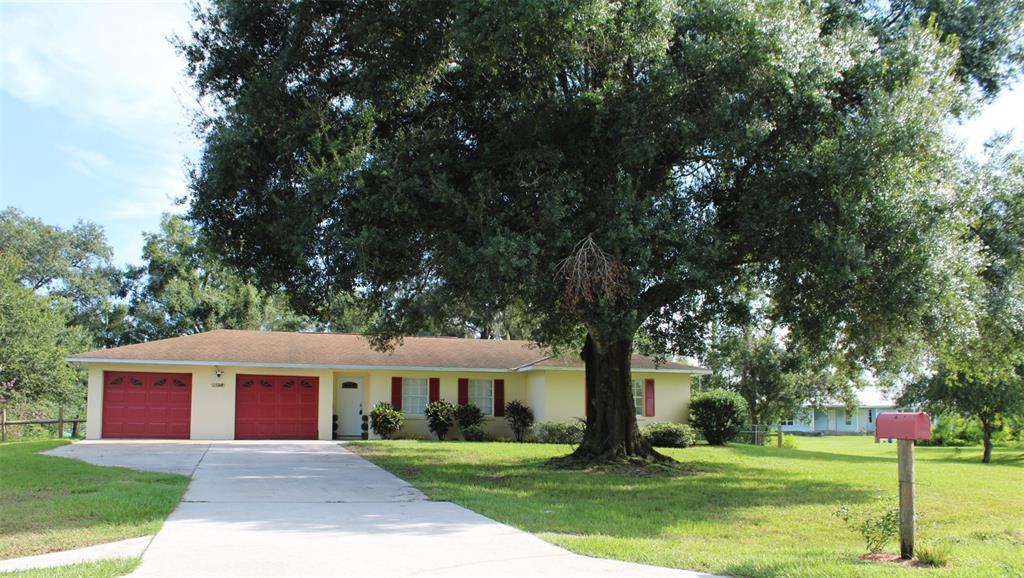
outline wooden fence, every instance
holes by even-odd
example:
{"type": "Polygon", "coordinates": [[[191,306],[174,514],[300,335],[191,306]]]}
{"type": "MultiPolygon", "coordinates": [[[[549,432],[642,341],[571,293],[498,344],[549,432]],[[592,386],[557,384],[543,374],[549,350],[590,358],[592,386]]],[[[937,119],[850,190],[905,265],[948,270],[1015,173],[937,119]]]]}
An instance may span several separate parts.
{"type": "Polygon", "coordinates": [[[77,418],[65,419],[63,409],[60,409],[57,419],[27,420],[8,420],[7,417],[6,407],[0,411],[0,441],[6,442],[8,435],[8,426],[41,425],[57,425],[56,430],[59,438],[63,438],[66,431],[66,425],[71,424],[71,437],[75,437],[79,434],[80,424],[87,422],[84,418],[77,418]]]}

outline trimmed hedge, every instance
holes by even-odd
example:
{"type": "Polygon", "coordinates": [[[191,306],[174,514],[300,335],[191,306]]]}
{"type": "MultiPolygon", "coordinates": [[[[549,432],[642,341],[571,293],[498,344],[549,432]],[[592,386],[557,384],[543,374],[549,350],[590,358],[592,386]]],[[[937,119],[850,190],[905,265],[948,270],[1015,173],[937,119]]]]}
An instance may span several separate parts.
{"type": "Polygon", "coordinates": [[[687,425],[670,422],[657,422],[641,427],[641,434],[653,447],[662,447],[683,448],[693,446],[696,442],[696,435],[693,429],[687,425]]]}
{"type": "Polygon", "coordinates": [[[741,431],[748,409],[746,401],[738,394],[732,391],[718,388],[699,393],[693,397],[690,408],[691,414],[691,423],[696,430],[700,431],[706,441],[712,445],[723,445],[732,440],[741,431]]]}
{"type": "Polygon", "coordinates": [[[577,445],[582,442],[585,429],[585,423],[580,420],[575,421],[553,422],[542,422],[536,425],[536,433],[537,441],[541,443],[560,444],[570,444],[577,445]]]}

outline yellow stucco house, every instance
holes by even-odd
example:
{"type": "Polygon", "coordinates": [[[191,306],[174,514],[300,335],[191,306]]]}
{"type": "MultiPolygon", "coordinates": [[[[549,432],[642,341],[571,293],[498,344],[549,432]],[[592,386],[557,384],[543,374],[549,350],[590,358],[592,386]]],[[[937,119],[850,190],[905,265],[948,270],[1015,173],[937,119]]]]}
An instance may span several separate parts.
{"type": "MultiPolygon", "coordinates": [[[[503,415],[506,401],[519,400],[533,409],[537,422],[566,420],[586,415],[583,362],[558,358],[526,341],[409,337],[390,352],[375,351],[361,335],[220,330],[86,353],[67,359],[88,367],[87,438],[223,439],[307,439],[358,438],[362,433],[362,415],[382,400],[400,408],[407,418],[401,434],[429,436],[422,410],[430,400],[443,399],[459,404],[474,403],[486,413],[485,430],[499,438],[512,437],[503,415]]],[[[707,373],[707,369],[673,362],[657,364],[654,359],[635,354],[632,361],[636,405],[640,423],[660,421],[685,422],[688,414],[692,376],[707,373]]]]}

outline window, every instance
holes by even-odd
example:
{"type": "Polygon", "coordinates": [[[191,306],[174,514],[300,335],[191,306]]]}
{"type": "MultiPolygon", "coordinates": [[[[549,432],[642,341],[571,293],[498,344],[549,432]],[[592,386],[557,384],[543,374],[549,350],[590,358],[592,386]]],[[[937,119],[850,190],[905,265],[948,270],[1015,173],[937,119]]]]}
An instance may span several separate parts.
{"type": "Polygon", "coordinates": [[[793,417],[788,418],[784,419],[781,421],[781,425],[786,426],[790,426],[794,425],[794,421],[795,421],[793,417]]]}
{"type": "Polygon", "coordinates": [[[844,411],[845,418],[845,422],[844,420],[845,425],[852,425],[852,413],[846,410],[842,410],[844,411]]]}
{"type": "Polygon", "coordinates": [[[425,407],[428,402],[428,378],[402,378],[402,404],[403,412],[408,415],[421,416],[425,414],[425,407]]]}
{"type": "Polygon", "coordinates": [[[873,408],[869,408],[867,411],[867,419],[868,423],[873,423],[874,419],[874,414],[875,410],[873,408]]]}
{"type": "Polygon", "coordinates": [[[481,409],[484,414],[489,416],[493,415],[494,402],[493,399],[493,380],[471,379],[468,381],[469,393],[469,403],[475,405],[481,409]]]}
{"type": "Polygon", "coordinates": [[[636,416],[644,416],[644,384],[642,380],[632,380],[632,390],[634,401],[636,416]]]}

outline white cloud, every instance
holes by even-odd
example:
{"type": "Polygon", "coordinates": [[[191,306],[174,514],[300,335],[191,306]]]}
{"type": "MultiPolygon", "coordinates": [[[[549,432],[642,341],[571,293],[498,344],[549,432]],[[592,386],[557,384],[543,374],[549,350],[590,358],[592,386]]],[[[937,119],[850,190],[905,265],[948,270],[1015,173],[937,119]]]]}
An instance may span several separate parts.
{"type": "Polygon", "coordinates": [[[185,208],[176,202],[185,194],[187,184],[184,171],[179,168],[175,171],[168,169],[157,175],[134,175],[129,178],[131,189],[136,192],[130,197],[119,199],[109,208],[108,214],[112,219],[121,220],[133,220],[149,218],[166,213],[181,213],[185,208]]]}
{"type": "Polygon", "coordinates": [[[111,160],[105,155],[99,152],[82,148],[74,145],[67,144],[61,146],[60,149],[67,157],[67,165],[82,174],[90,177],[95,176],[97,172],[101,172],[111,166],[111,160]]]}
{"type": "Polygon", "coordinates": [[[173,34],[187,34],[190,14],[187,4],[180,2],[94,2],[46,4],[5,4],[0,13],[3,21],[0,59],[3,69],[0,86],[15,97],[37,106],[51,106],[80,121],[98,123],[129,132],[158,125],[175,133],[187,132],[187,113],[180,97],[187,99],[192,92],[183,73],[183,64],[168,39],[173,34]]]}
{"type": "Polygon", "coordinates": [[[94,198],[88,212],[107,229],[121,259],[137,260],[142,231],[153,230],[162,213],[183,211],[176,201],[187,192],[183,160],[197,153],[199,146],[188,123],[194,95],[182,61],[169,40],[174,35],[188,36],[191,13],[186,1],[94,1],[90,2],[0,2],[0,90],[36,108],[50,109],[86,129],[117,136],[121,140],[99,137],[85,146],[78,140],[66,144],[52,143],[72,170],[122,193],[94,198]],[[125,142],[133,150],[125,153],[125,142]]]}

